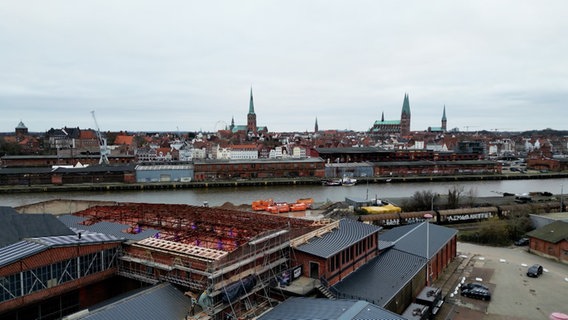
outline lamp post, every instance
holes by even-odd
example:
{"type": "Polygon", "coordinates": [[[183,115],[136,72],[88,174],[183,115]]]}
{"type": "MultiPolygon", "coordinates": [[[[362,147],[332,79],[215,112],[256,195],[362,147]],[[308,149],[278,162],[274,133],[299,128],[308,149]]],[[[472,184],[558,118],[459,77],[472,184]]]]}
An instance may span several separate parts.
{"type": "Polygon", "coordinates": [[[561,184],[561,188],[560,203],[560,212],[564,212],[563,197],[563,184],[561,184]]]}
{"type": "Polygon", "coordinates": [[[433,195],[432,193],[431,202],[431,210],[433,213],[434,209],[434,201],[437,196],[437,195],[435,192],[433,195]]]}
{"type": "Polygon", "coordinates": [[[428,213],[424,215],[424,217],[426,221],[426,260],[427,258],[426,267],[426,285],[429,286],[430,284],[430,270],[429,263],[430,265],[429,245],[430,240],[429,233],[429,221],[433,216],[432,214],[428,213]]]}

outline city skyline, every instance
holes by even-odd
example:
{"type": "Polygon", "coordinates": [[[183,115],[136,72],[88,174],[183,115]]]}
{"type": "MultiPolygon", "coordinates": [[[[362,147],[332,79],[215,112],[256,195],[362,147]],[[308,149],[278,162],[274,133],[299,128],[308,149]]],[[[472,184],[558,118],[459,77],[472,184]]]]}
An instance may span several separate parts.
{"type": "Polygon", "coordinates": [[[379,1],[243,2],[222,1],[211,3],[188,1],[120,1],[82,2],[59,0],[48,3],[25,0],[5,3],[0,11],[0,69],[0,105],[4,113],[0,119],[0,132],[12,132],[21,120],[33,133],[64,127],[95,128],[90,112],[95,110],[101,131],[213,131],[231,123],[246,123],[251,86],[254,94],[257,123],[267,126],[269,132],[313,131],[316,118],[320,129],[368,131],[384,112],[385,119],[399,119],[404,96],[408,93],[412,115],[411,131],[421,131],[440,126],[444,105],[446,109],[448,130],[456,128],[462,131],[518,131],[547,129],[565,130],[568,111],[563,105],[568,95],[567,41],[561,41],[568,22],[562,17],[568,6],[564,1],[510,1],[490,2],[442,1],[435,4],[412,1],[403,4],[379,1]]]}

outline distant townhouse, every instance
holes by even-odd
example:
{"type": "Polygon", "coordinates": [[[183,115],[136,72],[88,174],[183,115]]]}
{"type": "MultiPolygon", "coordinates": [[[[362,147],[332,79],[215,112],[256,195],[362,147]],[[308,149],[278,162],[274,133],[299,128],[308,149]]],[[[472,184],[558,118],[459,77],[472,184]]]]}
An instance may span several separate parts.
{"type": "Polygon", "coordinates": [[[251,160],[258,159],[258,150],[257,145],[253,144],[249,144],[245,145],[234,145],[230,147],[230,159],[237,160],[247,160],[245,159],[251,160]]]}

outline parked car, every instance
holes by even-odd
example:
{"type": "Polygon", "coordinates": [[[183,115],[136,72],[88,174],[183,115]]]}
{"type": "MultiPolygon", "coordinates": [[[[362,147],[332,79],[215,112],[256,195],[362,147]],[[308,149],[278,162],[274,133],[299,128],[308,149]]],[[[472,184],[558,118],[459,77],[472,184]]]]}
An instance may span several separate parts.
{"type": "Polygon", "coordinates": [[[462,290],[461,293],[464,296],[468,297],[482,300],[487,301],[491,300],[491,294],[489,290],[481,287],[477,287],[475,288],[462,290]]]}
{"type": "Polygon", "coordinates": [[[471,282],[473,283],[468,283],[461,285],[460,290],[462,292],[462,296],[464,290],[471,290],[477,288],[478,288],[489,291],[489,288],[486,286],[480,283],[476,282],[471,282]]]}
{"type": "Polygon", "coordinates": [[[518,246],[525,246],[529,245],[529,238],[525,237],[524,237],[522,238],[521,238],[514,242],[515,245],[518,246]]]}
{"type": "Polygon", "coordinates": [[[535,264],[528,268],[527,272],[527,276],[536,278],[540,276],[543,272],[543,268],[541,265],[535,264]]]}

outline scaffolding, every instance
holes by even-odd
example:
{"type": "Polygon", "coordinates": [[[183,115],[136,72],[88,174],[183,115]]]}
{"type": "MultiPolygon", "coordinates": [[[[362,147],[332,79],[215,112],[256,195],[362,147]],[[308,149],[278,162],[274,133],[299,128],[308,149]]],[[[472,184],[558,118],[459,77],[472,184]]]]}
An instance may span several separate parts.
{"type": "Polygon", "coordinates": [[[290,240],[321,227],[321,224],[306,220],[241,211],[182,205],[156,204],[136,204],[128,203],[115,206],[93,207],[75,214],[85,217],[84,224],[94,224],[100,221],[107,221],[130,225],[126,232],[138,233],[147,228],[159,230],[156,236],[127,244],[119,259],[119,275],[151,284],[167,281],[187,289],[195,296],[200,297],[196,301],[210,318],[236,318],[244,316],[258,316],[265,308],[273,306],[275,302],[271,295],[271,288],[275,288],[282,273],[290,269],[290,240]]]}

